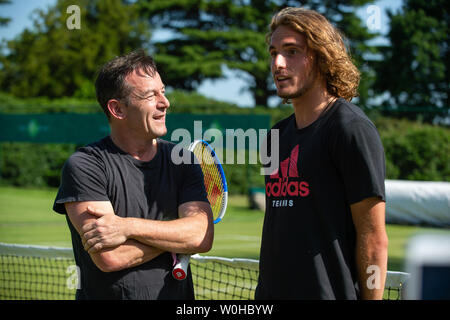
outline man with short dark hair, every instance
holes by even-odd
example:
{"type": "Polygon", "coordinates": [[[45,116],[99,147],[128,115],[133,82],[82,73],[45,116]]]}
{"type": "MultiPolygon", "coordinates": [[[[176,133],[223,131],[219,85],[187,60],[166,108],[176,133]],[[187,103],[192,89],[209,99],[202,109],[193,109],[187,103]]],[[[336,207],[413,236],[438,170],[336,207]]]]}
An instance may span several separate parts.
{"type": "Polygon", "coordinates": [[[66,215],[71,234],[75,259],[81,274],[80,288],[77,292],[77,299],[194,299],[192,276],[189,270],[186,281],[176,281],[171,274],[173,263],[172,252],[189,254],[209,251],[212,245],[213,235],[212,213],[206,195],[201,168],[197,165],[185,164],[175,165],[171,159],[171,151],[174,145],[159,138],[167,133],[165,123],[166,111],[170,104],[165,95],[165,88],[152,58],[140,50],[114,59],[103,66],[96,81],[97,98],[108,118],[112,133],[103,139],[79,149],[68,159],[63,168],[61,183],[54,205],[54,211],[66,215]]]}

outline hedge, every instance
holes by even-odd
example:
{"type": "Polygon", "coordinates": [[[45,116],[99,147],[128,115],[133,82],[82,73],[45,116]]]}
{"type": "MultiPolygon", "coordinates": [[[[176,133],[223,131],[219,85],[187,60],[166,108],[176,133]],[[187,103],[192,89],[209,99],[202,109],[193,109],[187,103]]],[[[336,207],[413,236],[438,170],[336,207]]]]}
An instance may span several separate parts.
{"type": "MultiPolygon", "coordinates": [[[[442,127],[404,120],[395,120],[374,115],[372,118],[378,129],[385,149],[387,174],[388,179],[422,180],[433,181],[450,181],[450,128],[442,127]]],[[[45,144],[21,143],[2,143],[0,147],[0,156],[1,184],[11,185],[23,187],[58,187],[61,167],[70,154],[74,152],[77,146],[73,144],[45,144]]],[[[202,97],[193,97],[202,103],[193,103],[192,94],[180,92],[173,92],[169,98],[172,104],[170,112],[213,113],[270,114],[273,124],[293,112],[291,107],[282,107],[274,109],[267,109],[262,107],[250,108],[240,108],[234,105],[215,101],[202,97]]],[[[0,112],[71,112],[75,110],[83,112],[98,112],[99,108],[93,101],[87,102],[74,99],[63,99],[51,102],[39,98],[26,101],[14,99],[7,95],[0,94],[0,112]]],[[[224,169],[228,178],[230,193],[246,193],[250,187],[260,187],[264,185],[264,179],[259,173],[259,165],[225,165],[224,169]]]]}
{"type": "Polygon", "coordinates": [[[383,118],[376,122],[385,149],[387,177],[391,179],[413,180],[436,181],[450,181],[450,129],[448,128],[429,125],[424,125],[414,122],[403,120],[396,120],[383,118]]]}

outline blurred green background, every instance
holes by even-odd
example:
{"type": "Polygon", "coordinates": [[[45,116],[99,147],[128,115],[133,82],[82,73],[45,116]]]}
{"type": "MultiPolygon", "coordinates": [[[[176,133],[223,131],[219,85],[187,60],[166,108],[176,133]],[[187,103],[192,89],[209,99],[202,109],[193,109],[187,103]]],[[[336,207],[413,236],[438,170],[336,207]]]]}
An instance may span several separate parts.
{"type": "MultiPolygon", "coordinates": [[[[57,189],[42,190],[7,187],[0,187],[0,242],[50,246],[71,247],[71,240],[65,217],[51,210],[57,189]]],[[[215,238],[212,250],[206,255],[219,256],[233,258],[237,257],[242,258],[259,259],[262,227],[264,215],[262,211],[249,209],[248,198],[241,195],[230,196],[226,215],[222,222],[215,226],[215,238]]],[[[422,233],[439,233],[448,231],[440,229],[415,226],[388,225],[387,230],[389,241],[389,249],[388,269],[394,271],[405,271],[404,259],[407,242],[412,236],[422,233]]]]}
{"type": "MultiPolygon", "coordinates": [[[[322,0],[291,1],[227,0],[122,1],[118,0],[55,0],[33,2],[35,10],[28,20],[27,27],[14,36],[2,34],[0,45],[0,114],[49,114],[72,113],[93,114],[102,113],[95,99],[93,83],[99,67],[111,58],[141,47],[154,56],[166,86],[172,114],[269,115],[271,125],[292,113],[292,109],[276,98],[269,68],[269,57],[264,39],[272,14],[286,6],[304,6],[321,12],[343,31],[354,61],[361,73],[359,97],[353,101],[373,120],[379,130],[386,154],[387,179],[450,181],[449,48],[448,28],[449,14],[446,1],[405,0],[401,1],[340,0],[336,1],[322,0]],[[226,79],[239,86],[237,95],[218,85],[226,79]],[[80,8],[78,26],[74,15],[76,11],[66,11],[71,4],[80,8]],[[239,96],[234,101],[222,97],[239,96]]],[[[76,143],[47,143],[20,142],[4,139],[6,133],[0,130],[0,242],[70,246],[69,234],[63,217],[52,212],[51,207],[59,182],[60,171],[64,161],[81,145],[76,143]]],[[[259,166],[225,164],[225,169],[230,186],[230,204],[226,219],[217,228],[215,245],[210,254],[231,257],[258,258],[263,215],[261,211],[250,209],[247,196],[250,188],[263,186],[263,178],[259,173],[259,166]]],[[[402,271],[405,245],[409,236],[419,231],[441,231],[422,227],[389,225],[389,269],[402,271]]],[[[9,30],[22,6],[31,6],[30,2],[0,0],[0,31],[9,30]]]]}

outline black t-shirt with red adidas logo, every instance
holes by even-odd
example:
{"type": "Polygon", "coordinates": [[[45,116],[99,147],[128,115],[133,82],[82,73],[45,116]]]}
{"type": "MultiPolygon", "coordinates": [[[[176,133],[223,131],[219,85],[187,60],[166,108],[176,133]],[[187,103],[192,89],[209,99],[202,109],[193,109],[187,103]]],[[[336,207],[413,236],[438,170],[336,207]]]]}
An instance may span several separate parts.
{"type": "MultiPolygon", "coordinates": [[[[358,295],[355,259],[355,231],[349,206],[366,198],[377,196],[385,201],[385,165],[384,152],[379,135],[374,125],[359,108],[341,98],[336,101],[332,108],[308,127],[297,129],[294,114],[276,124],[272,129],[279,129],[279,168],[265,177],[266,191],[266,208],[260,256],[260,272],[258,285],[255,296],[256,299],[357,299],[358,295]]],[[[268,137],[268,150],[271,150],[270,139],[268,137]]]]}

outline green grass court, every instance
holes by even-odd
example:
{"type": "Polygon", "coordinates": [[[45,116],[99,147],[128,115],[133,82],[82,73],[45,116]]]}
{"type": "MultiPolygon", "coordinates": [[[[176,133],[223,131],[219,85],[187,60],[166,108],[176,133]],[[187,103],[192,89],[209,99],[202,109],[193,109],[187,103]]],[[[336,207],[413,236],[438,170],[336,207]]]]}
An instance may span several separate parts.
{"type": "MultiPolygon", "coordinates": [[[[6,187],[0,187],[0,242],[71,248],[71,241],[65,218],[51,210],[57,189],[41,190],[6,187]]],[[[7,299],[36,299],[73,299],[75,291],[67,289],[67,266],[73,264],[72,260],[62,260],[40,259],[38,270],[34,258],[24,259],[19,257],[10,259],[3,268],[19,272],[19,279],[10,282],[11,273],[5,272],[2,279],[4,283],[0,289],[0,296],[7,299]]],[[[242,258],[259,259],[259,252],[264,214],[260,211],[248,209],[248,199],[244,196],[230,196],[228,204],[227,213],[224,220],[216,226],[213,249],[206,255],[233,258],[242,258]]],[[[192,262],[191,267],[193,272],[197,299],[251,299],[257,280],[257,272],[239,268],[223,270],[224,266],[220,264],[205,264],[192,262]],[[225,282],[218,282],[221,278],[225,282]]],[[[405,248],[410,237],[418,233],[427,232],[450,232],[439,229],[410,226],[388,225],[389,249],[388,270],[393,271],[404,271],[405,248]]],[[[384,298],[397,299],[398,293],[390,294],[386,289],[384,298]]]]}
{"type": "MultiPolygon", "coordinates": [[[[52,211],[52,206],[56,193],[56,189],[50,190],[23,189],[9,187],[0,187],[0,242],[11,243],[66,247],[71,247],[71,240],[64,216],[58,214],[52,211]]],[[[214,246],[208,255],[227,257],[250,258],[258,260],[264,212],[249,209],[246,196],[231,196],[224,220],[216,226],[214,246]]],[[[388,225],[387,229],[389,240],[389,254],[388,269],[394,271],[404,271],[403,264],[407,242],[411,236],[420,232],[443,232],[439,229],[410,226],[388,225]]]]}

